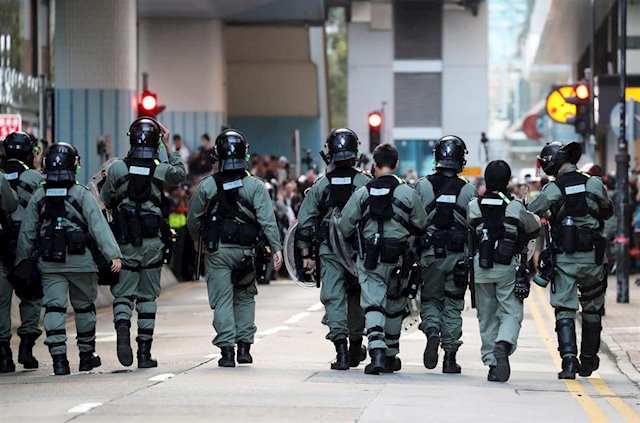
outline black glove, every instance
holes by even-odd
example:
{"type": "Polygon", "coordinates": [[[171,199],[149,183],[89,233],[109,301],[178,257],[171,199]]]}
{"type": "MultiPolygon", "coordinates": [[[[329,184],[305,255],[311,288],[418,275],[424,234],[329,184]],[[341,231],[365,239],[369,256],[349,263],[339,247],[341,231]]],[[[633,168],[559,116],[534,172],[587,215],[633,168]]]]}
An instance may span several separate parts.
{"type": "Polygon", "coordinates": [[[13,286],[16,294],[21,300],[35,300],[43,297],[42,283],[42,279],[36,264],[35,260],[29,259],[24,259],[8,273],[8,279],[13,286]]]}
{"type": "Polygon", "coordinates": [[[519,266],[516,273],[516,279],[514,291],[515,296],[521,301],[528,297],[530,293],[530,288],[529,273],[528,269],[524,266],[519,266]]]}

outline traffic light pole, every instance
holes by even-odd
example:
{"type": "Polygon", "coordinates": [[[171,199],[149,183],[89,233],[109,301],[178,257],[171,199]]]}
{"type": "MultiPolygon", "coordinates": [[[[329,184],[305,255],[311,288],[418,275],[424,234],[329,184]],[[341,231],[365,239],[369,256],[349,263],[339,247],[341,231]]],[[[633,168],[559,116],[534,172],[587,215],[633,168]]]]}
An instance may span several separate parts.
{"type": "Polygon", "coordinates": [[[630,157],[628,153],[628,145],[626,137],[626,110],[625,97],[626,81],[627,9],[627,0],[619,0],[620,30],[619,38],[620,58],[620,131],[618,141],[618,152],[616,156],[616,195],[615,214],[617,218],[616,253],[617,303],[629,303],[629,246],[630,236],[629,201],[629,165],[630,157]]]}

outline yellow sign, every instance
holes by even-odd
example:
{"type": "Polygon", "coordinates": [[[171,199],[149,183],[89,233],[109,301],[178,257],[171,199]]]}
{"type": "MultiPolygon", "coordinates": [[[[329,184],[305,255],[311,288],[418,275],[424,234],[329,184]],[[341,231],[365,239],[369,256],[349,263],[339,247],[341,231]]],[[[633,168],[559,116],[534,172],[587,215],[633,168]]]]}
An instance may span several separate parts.
{"type": "Polygon", "coordinates": [[[460,176],[462,176],[477,177],[482,176],[482,171],[481,167],[477,167],[471,166],[469,167],[465,167],[461,173],[460,172],[460,176]]]}
{"type": "Polygon", "coordinates": [[[625,90],[625,101],[629,101],[633,96],[634,101],[636,102],[640,102],[640,87],[627,87],[625,90]]]}
{"type": "Polygon", "coordinates": [[[553,120],[560,123],[567,123],[567,118],[575,116],[577,112],[577,108],[576,105],[566,102],[567,97],[576,97],[574,86],[562,86],[555,89],[548,95],[546,103],[546,110],[549,117],[553,120]]]}

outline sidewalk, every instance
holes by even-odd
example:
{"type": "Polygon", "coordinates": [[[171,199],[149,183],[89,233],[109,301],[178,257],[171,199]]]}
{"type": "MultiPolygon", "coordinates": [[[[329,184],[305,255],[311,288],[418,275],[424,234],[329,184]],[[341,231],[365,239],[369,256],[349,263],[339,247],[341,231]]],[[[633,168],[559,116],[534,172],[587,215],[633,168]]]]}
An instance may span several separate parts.
{"type": "Polygon", "coordinates": [[[603,321],[602,348],[604,352],[608,352],[616,362],[621,371],[637,384],[640,384],[640,287],[635,284],[636,275],[630,276],[629,291],[630,302],[626,304],[620,304],[616,302],[617,288],[617,281],[615,275],[609,277],[605,306],[605,315],[603,321]]]}

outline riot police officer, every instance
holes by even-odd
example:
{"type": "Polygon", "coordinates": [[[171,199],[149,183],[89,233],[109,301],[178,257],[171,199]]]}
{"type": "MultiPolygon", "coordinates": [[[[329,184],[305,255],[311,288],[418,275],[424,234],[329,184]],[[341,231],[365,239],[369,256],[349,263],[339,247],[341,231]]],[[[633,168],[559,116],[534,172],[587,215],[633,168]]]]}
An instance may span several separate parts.
{"type": "Polygon", "coordinates": [[[485,170],[486,192],[482,197],[472,200],[468,207],[468,221],[475,237],[478,253],[474,257],[475,279],[475,293],[482,345],[481,350],[482,359],[485,365],[489,366],[488,381],[506,382],[510,377],[509,357],[515,350],[523,316],[523,301],[529,294],[530,286],[527,267],[528,260],[526,247],[529,240],[536,238],[540,230],[540,222],[538,217],[527,210],[522,201],[514,198],[508,193],[507,186],[511,178],[511,170],[508,164],[500,159],[488,164],[485,170]]]}
{"type": "Polygon", "coordinates": [[[366,351],[361,344],[364,331],[364,316],[359,302],[360,288],[356,277],[350,274],[340,262],[331,248],[329,240],[329,224],[334,210],[341,210],[355,190],[369,183],[371,178],[354,168],[355,162],[358,155],[358,137],[351,129],[342,128],[333,130],[328,136],[325,146],[328,152],[327,160],[329,167],[327,174],[319,178],[308,191],[300,207],[296,235],[303,259],[304,268],[312,272],[318,272],[322,282],[320,298],[325,307],[326,321],[329,327],[328,339],[334,343],[337,354],[336,360],[331,365],[332,370],[346,370],[357,365],[366,358],[366,351]],[[309,255],[314,237],[318,248],[317,257],[309,255]]]}
{"type": "MultiPolygon", "coordinates": [[[[17,198],[9,183],[6,179],[4,173],[0,169],[0,234],[3,240],[9,239],[10,235],[10,225],[9,216],[18,208],[17,198]]],[[[10,346],[11,328],[10,316],[3,319],[2,336],[0,340],[0,373],[6,373],[15,371],[15,367],[10,346]],[[6,326],[8,321],[8,328],[6,326]]],[[[3,311],[7,308],[10,312],[13,289],[7,279],[8,268],[5,264],[5,261],[0,259],[0,305],[3,311]]],[[[10,252],[5,251],[6,245],[5,241],[0,244],[0,250],[5,258],[10,252]]]]}
{"type": "Polygon", "coordinates": [[[161,290],[160,280],[165,251],[169,249],[170,237],[166,220],[169,212],[163,189],[164,184],[175,185],[185,182],[186,174],[180,153],[171,149],[168,130],[152,118],[142,117],[132,123],[128,132],[130,147],[127,157],[112,164],[101,191],[101,197],[107,208],[111,210],[114,221],[111,227],[123,253],[124,261],[119,283],[112,286],[114,323],[117,334],[117,355],[121,365],[130,366],[133,362],[133,355],[130,343],[130,323],[134,306],[137,312],[137,356],[138,368],[157,367],[157,361],[152,357],[151,352],[157,306],[156,302],[161,290]],[[160,162],[159,150],[163,145],[168,155],[168,162],[160,162]]]}
{"type": "Polygon", "coordinates": [[[604,256],[606,247],[606,240],[603,236],[604,221],[613,215],[613,207],[602,182],[599,178],[578,170],[576,165],[581,155],[581,146],[574,142],[564,145],[557,141],[546,144],[538,157],[538,164],[547,175],[555,177],[555,181],[548,183],[537,198],[527,208],[541,217],[549,210],[552,242],[541,254],[539,272],[542,277],[533,279],[544,285],[544,280],[551,281],[551,304],[555,310],[557,335],[563,370],[557,376],[561,379],[574,379],[577,372],[585,378],[599,367],[598,351],[600,346],[601,318],[603,312],[607,278],[604,256]],[[582,311],[582,337],[579,362],[576,337],[575,316],[580,304],[582,311]]]}
{"type": "Polygon", "coordinates": [[[408,185],[394,174],[398,164],[398,153],[395,147],[389,144],[380,144],[373,152],[374,167],[376,178],[353,194],[343,209],[339,227],[345,238],[350,237],[355,231],[357,225],[361,226],[365,245],[364,259],[358,259],[357,264],[359,281],[361,286],[361,305],[364,309],[369,351],[372,362],[365,367],[365,374],[399,371],[401,367],[400,359],[396,356],[399,352],[399,342],[402,325],[402,320],[407,301],[404,291],[404,281],[400,279],[399,269],[403,262],[403,256],[408,249],[408,240],[411,234],[419,234],[426,225],[427,217],[417,193],[408,185]]]}
{"type": "Polygon", "coordinates": [[[273,252],[274,268],[277,272],[282,264],[280,236],[268,191],[263,182],[247,171],[248,145],[244,136],[234,129],[225,129],[216,138],[214,149],[214,160],[219,161],[219,171],[203,179],[197,188],[190,202],[187,225],[193,239],[204,244],[208,274],[207,284],[210,306],[214,313],[213,326],[216,333],[212,343],[221,349],[220,367],[236,367],[235,347],[237,343],[237,363],[248,364],[254,362],[250,352],[256,330],[255,321],[256,268],[265,264],[257,262],[256,257],[262,254],[262,248],[268,248],[273,252]],[[256,247],[265,237],[269,245],[256,247]]]}
{"type": "MultiPolygon", "coordinates": [[[[5,177],[18,197],[18,208],[7,219],[4,223],[9,241],[4,258],[9,269],[15,265],[15,252],[21,223],[23,219],[25,209],[34,191],[38,188],[44,177],[42,173],[33,168],[34,155],[38,154],[37,140],[32,136],[23,132],[13,132],[6,137],[4,141],[5,161],[2,167],[5,173],[5,177]]],[[[18,361],[26,369],[36,369],[39,364],[32,351],[36,340],[42,332],[39,328],[39,324],[41,308],[41,298],[30,298],[23,292],[17,292],[20,299],[20,312],[21,324],[17,331],[20,338],[18,361]]],[[[13,288],[10,284],[0,285],[0,295],[4,298],[0,303],[0,341],[8,341],[11,337],[11,299],[13,288]]],[[[12,366],[8,366],[5,370],[9,370],[12,366]]],[[[0,365],[0,372],[4,369],[0,365]]],[[[40,277],[34,273],[34,277],[40,277]]]]}
{"type": "Polygon", "coordinates": [[[97,266],[93,254],[100,254],[111,263],[111,271],[118,272],[121,266],[121,253],[96,200],[88,189],[76,181],[76,173],[80,163],[80,158],[75,148],[67,143],[57,143],[52,145],[48,151],[44,161],[46,178],[44,185],[34,193],[26,208],[18,241],[15,275],[25,285],[28,292],[38,289],[30,278],[32,268],[36,261],[42,273],[43,305],[45,309],[44,326],[47,338],[45,342],[52,356],[55,375],[65,375],[71,373],[67,356],[65,323],[68,296],[74,309],[80,358],[79,371],[87,371],[101,365],[100,357],[95,354],[95,332],[96,318],[94,302],[97,296],[97,266]]]}
{"type": "Polygon", "coordinates": [[[471,199],[477,196],[476,188],[458,175],[466,163],[465,156],[467,152],[465,143],[457,136],[447,135],[436,142],[433,151],[436,167],[436,173],[419,180],[416,189],[424,205],[428,216],[427,233],[418,243],[422,250],[421,259],[423,281],[421,296],[421,321],[420,328],[427,336],[427,344],[423,356],[423,364],[428,369],[434,369],[438,362],[438,350],[441,343],[445,352],[443,364],[443,373],[461,373],[461,368],[456,361],[456,353],[461,344],[462,328],[462,320],[461,313],[464,307],[464,299],[467,282],[467,262],[464,255],[467,235],[466,212],[471,199]]]}

